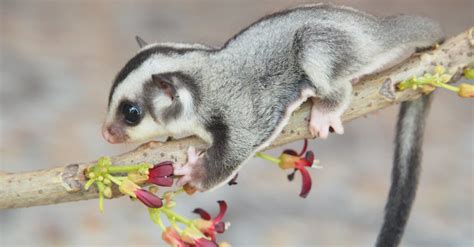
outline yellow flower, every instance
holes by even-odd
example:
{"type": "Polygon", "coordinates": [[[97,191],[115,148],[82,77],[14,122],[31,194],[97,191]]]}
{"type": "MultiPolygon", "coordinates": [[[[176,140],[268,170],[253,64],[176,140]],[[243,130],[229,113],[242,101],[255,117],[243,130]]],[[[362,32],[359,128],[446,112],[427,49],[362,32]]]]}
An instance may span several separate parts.
{"type": "Polygon", "coordinates": [[[446,69],[442,66],[438,65],[434,68],[434,71],[435,73],[440,75],[443,74],[444,74],[445,70],[446,69]]]}
{"type": "Polygon", "coordinates": [[[133,182],[137,184],[141,184],[145,183],[148,179],[148,175],[146,174],[141,174],[138,172],[130,172],[128,175],[128,179],[129,179],[133,182]]]}
{"type": "Polygon", "coordinates": [[[464,77],[468,79],[474,79],[474,69],[472,68],[466,68],[464,71],[464,77]]]}
{"type": "Polygon", "coordinates": [[[135,191],[139,190],[141,188],[130,180],[128,179],[124,179],[120,185],[119,188],[120,192],[124,194],[128,195],[134,198],[136,198],[137,197],[135,193],[135,191]]]}
{"type": "Polygon", "coordinates": [[[474,98],[474,85],[469,84],[465,83],[461,83],[463,84],[460,84],[458,94],[460,97],[469,98],[474,98]]]}
{"type": "Polygon", "coordinates": [[[427,85],[423,85],[421,88],[422,92],[426,94],[428,94],[435,90],[436,88],[434,86],[426,84],[427,85]]]}

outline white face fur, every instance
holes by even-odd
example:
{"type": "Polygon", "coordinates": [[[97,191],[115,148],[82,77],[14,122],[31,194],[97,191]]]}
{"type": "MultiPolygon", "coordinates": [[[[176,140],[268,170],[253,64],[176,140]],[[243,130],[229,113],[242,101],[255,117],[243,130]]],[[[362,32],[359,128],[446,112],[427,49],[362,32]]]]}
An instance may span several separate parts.
{"type": "MultiPolygon", "coordinates": [[[[144,86],[152,80],[152,75],[159,74],[183,71],[197,65],[205,63],[206,56],[202,56],[201,52],[196,52],[169,54],[165,54],[156,52],[143,61],[118,84],[114,91],[109,103],[109,109],[107,117],[103,127],[103,134],[105,139],[112,143],[130,142],[147,140],[159,136],[166,136],[181,137],[185,135],[194,134],[200,137],[205,141],[210,143],[211,139],[209,134],[202,125],[196,119],[193,95],[186,87],[175,87],[176,98],[172,99],[164,93],[153,94],[153,97],[146,97],[148,88],[144,86]],[[134,125],[127,125],[124,120],[123,113],[123,105],[124,101],[131,102],[139,106],[144,114],[139,123],[134,125]],[[173,103],[173,100],[179,100],[181,107],[180,112],[174,117],[168,118],[168,121],[162,121],[165,113],[173,103]],[[149,111],[151,108],[153,112],[153,116],[149,111]]],[[[146,45],[140,50],[138,54],[151,51],[155,48],[169,49],[173,50],[209,50],[213,48],[199,44],[167,43],[154,44],[146,45]]]]}
{"type": "MultiPolygon", "coordinates": [[[[176,71],[186,65],[186,60],[159,54],[153,54],[129,74],[125,78],[114,90],[113,94],[110,100],[109,110],[104,124],[103,131],[104,138],[111,143],[131,142],[147,140],[159,136],[174,136],[189,132],[190,125],[194,125],[193,102],[191,93],[185,89],[179,89],[175,92],[178,96],[175,100],[179,99],[182,106],[182,110],[178,118],[174,119],[166,124],[162,120],[164,111],[173,103],[171,98],[164,93],[159,92],[151,99],[145,97],[147,88],[145,84],[151,82],[153,74],[158,74],[176,71]],[[138,108],[143,116],[138,124],[129,124],[125,121],[123,112],[124,102],[129,102],[138,108]],[[154,113],[148,112],[150,109],[154,113]]],[[[154,47],[153,45],[148,45],[142,51],[154,47]]]]}

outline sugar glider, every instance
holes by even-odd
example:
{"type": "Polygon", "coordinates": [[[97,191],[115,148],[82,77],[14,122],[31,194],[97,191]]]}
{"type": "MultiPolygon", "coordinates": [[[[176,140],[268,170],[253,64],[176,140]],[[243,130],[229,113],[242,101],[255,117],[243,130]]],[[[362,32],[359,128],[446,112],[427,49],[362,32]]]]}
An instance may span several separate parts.
{"type": "MultiPolygon", "coordinates": [[[[188,183],[203,192],[226,182],[234,176],[240,167],[258,151],[269,145],[284,127],[293,111],[309,98],[312,102],[309,130],[314,137],[327,138],[330,131],[340,134],[344,132],[340,117],[351,102],[352,83],[364,75],[371,74],[416,49],[429,47],[443,40],[443,33],[438,23],[427,18],[407,15],[377,17],[352,8],[323,4],[318,4],[293,8],[266,16],[245,28],[218,48],[200,44],[166,43],[148,44],[137,37],[141,50],[127,62],[116,77],[110,92],[107,117],[103,127],[103,135],[109,143],[146,140],[158,136],[181,136],[185,134],[194,134],[209,144],[209,148],[201,153],[191,147],[188,151],[188,160],[186,164],[176,166],[175,173],[182,176],[178,182],[182,185],[188,183]]],[[[424,96],[415,101],[403,103],[399,117],[391,188],[386,208],[385,220],[376,246],[397,246],[401,238],[415,194],[420,164],[424,120],[429,103],[429,96],[424,96]]]]}

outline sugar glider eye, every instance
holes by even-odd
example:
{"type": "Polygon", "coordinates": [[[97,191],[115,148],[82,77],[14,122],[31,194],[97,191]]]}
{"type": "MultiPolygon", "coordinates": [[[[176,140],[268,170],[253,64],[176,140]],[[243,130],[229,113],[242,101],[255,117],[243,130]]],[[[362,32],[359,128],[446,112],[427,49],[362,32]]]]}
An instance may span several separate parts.
{"type": "Polygon", "coordinates": [[[133,103],[127,102],[126,102],[122,104],[121,110],[124,117],[124,120],[127,125],[134,126],[138,124],[142,118],[142,112],[139,106],[133,103]]]}

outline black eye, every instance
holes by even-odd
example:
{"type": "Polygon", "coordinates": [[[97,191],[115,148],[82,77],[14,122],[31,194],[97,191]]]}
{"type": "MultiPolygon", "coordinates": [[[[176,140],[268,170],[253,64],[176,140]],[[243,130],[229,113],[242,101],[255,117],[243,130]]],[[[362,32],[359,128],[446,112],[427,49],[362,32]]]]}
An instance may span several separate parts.
{"type": "Polygon", "coordinates": [[[136,105],[131,103],[124,103],[122,107],[122,113],[124,117],[125,122],[129,125],[136,125],[140,122],[142,115],[142,113],[139,107],[139,106],[136,105]]]}

